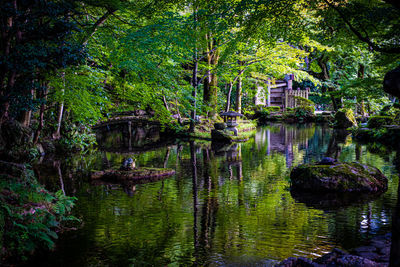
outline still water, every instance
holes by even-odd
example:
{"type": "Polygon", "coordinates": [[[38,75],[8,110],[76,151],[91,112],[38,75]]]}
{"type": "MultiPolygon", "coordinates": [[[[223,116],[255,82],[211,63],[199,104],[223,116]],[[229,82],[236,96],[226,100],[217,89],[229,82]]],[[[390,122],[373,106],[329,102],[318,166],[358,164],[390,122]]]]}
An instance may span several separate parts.
{"type": "Polygon", "coordinates": [[[177,140],[170,144],[147,151],[137,152],[127,149],[125,139],[117,134],[109,138],[109,143],[100,144],[102,148],[87,155],[47,161],[36,167],[36,172],[49,189],[54,191],[62,189],[66,194],[78,197],[74,215],[82,219],[83,225],[77,230],[61,234],[55,251],[37,256],[41,266],[166,266],[219,266],[224,265],[239,266],[270,265],[291,256],[317,257],[331,251],[334,247],[350,249],[361,245],[373,236],[390,232],[392,213],[396,204],[398,177],[393,165],[394,153],[383,151],[373,145],[362,145],[352,141],[350,136],[342,135],[326,127],[311,125],[283,125],[277,124],[259,128],[255,137],[245,143],[224,147],[215,146],[208,142],[192,142],[177,140]],[[341,161],[357,161],[378,167],[389,178],[389,188],[387,192],[375,199],[369,199],[350,204],[336,200],[335,206],[294,198],[289,189],[289,179],[290,169],[299,164],[318,161],[325,156],[335,157],[341,161]],[[137,166],[168,167],[176,170],[176,174],[168,178],[141,184],[113,184],[89,180],[89,171],[117,167],[125,157],[135,157],[137,166]]]}

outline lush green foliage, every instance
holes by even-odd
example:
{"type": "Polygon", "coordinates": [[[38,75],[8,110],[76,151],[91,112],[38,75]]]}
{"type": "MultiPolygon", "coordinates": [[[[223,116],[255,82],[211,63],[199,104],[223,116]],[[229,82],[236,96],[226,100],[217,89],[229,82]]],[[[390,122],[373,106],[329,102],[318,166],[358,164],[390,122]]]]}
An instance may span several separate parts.
{"type": "MultiPolygon", "coordinates": [[[[2,81],[4,109],[8,106],[15,116],[29,126],[26,112],[36,111],[39,106],[45,105],[44,134],[51,135],[67,120],[66,124],[93,125],[98,121],[109,117],[112,112],[139,109],[156,111],[154,119],[172,127],[177,124],[177,117],[187,118],[194,109],[198,115],[212,114],[234,105],[236,110],[251,110],[258,83],[271,79],[272,83],[290,73],[295,74],[297,87],[310,87],[317,104],[329,109],[327,100],[332,101],[332,108],[337,109],[342,106],[374,113],[390,100],[381,92],[381,83],[384,73],[399,63],[398,53],[388,57],[387,50],[395,49],[399,34],[397,27],[385,27],[381,25],[398,25],[398,10],[389,4],[363,0],[339,1],[335,5],[329,1],[274,1],[266,3],[255,1],[198,1],[191,3],[180,1],[162,1],[159,5],[147,0],[139,3],[111,0],[98,2],[88,1],[59,2],[47,1],[34,9],[44,9],[42,13],[29,13],[30,4],[20,5],[17,10],[12,5],[12,1],[8,1],[1,10],[4,16],[14,21],[13,27],[21,31],[24,37],[24,49],[32,48],[21,57],[17,43],[19,34],[10,35],[12,48],[9,53],[2,47],[3,62],[14,60],[17,65],[2,65],[5,75],[2,81]],[[363,29],[372,44],[358,36],[354,30],[363,29]],[[16,18],[16,10],[28,19],[29,24],[16,18]],[[49,27],[42,27],[40,20],[49,21],[49,27]],[[13,70],[17,70],[16,79],[12,79],[13,70]],[[10,88],[10,82],[15,84],[15,90],[10,88]],[[197,84],[193,84],[193,77],[197,77],[197,84]],[[34,59],[27,63],[26,57],[34,59]],[[196,64],[198,71],[193,73],[196,64]],[[382,16],[384,10],[388,16],[382,16]],[[57,38],[51,38],[57,32],[57,38]],[[70,16],[65,19],[65,12],[70,16]]],[[[40,114],[35,112],[33,116],[40,120],[40,114]]]]}
{"type": "Polygon", "coordinates": [[[311,100],[303,97],[298,96],[294,96],[295,101],[296,105],[296,106],[303,107],[314,107],[315,103],[311,100]]]}
{"type": "Polygon", "coordinates": [[[58,237],[57,232],[63,229],[66,222],[77,221],[75,217],[69,215],[76,199],[72,197],[65,196],[61,190],[54,194],[50,193],[41,185],[37,181],[32,170],[26,166],[16,165],[12,163],[0,162],[2,170],[9,169],[7,174],[0,174],[1,178],[0,187],[0,207],[2,216],[1,235],[2,244],[5,245],[5,251],[2,251],[2,256],[22,257],[38,248],[53,248],[54,244],[54,240],[58,237]]]}

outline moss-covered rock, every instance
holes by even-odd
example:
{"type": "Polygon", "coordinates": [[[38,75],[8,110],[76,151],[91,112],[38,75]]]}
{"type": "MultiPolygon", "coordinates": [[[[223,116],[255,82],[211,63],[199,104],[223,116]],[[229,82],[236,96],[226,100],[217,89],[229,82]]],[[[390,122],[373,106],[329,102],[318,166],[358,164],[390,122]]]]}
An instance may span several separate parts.
{"type": "Polygon", "coordinates": [[[234,135],[233,132],[227,129],[223,130],[219,130],[213,129],[211,132],[211,137],[213,142],[218,143],[224,143],[229,144],[233,142],[243,142],[248,140],[249,138],[255,134],[255,130],[249,129],[249,131],[245,131],[239,132],[237,136],[234,135]]]}
{"type": "Polygon", "coordinates": [[[217,142],[226,143],[230,143],[232,142],[232,138],[230,133],[229,132],[225,130],[221,130],[213,129],[211,132],[211,137],[213,141],[217,142]]]}
{"type": "Polygon", "coordinates": [[[354,113],[351,109],[340,109],[342,110],[337,111],[335,115],[334,126],[336,128],[342,129],[351,128],[349,127],[357,126],[357,123],[355,118],[354,113]]]}
{"type": "Polygon", "coordinates": [[[369,118],[368,123],[368,128],[378,128],[383,126],[384,125],[390,125],[393,121],[393,117],[387,116],[373,116],[369,118]]]}
{"type": "Polygon", "coordinates": [[[97,171],[92,173],[91,178],[94,179],[117,180],[117,181],[130,180],[137,180],[151,178],[155,177],[170,176],[176,172],[172,169],[164,168],[147,168],[143,167],[131,170],[110,169],[103,171],[97,171]]]}
{"type": "Polygon", "coordinates": [[[379,169],[355,162],[351,163],[339,163],[332,165],[319,165],[307,164],[301,165],[293,169],[290,176],[291,180],[291,188],[294,190],[301,190],[317,192],[363,192],[378,193],[386,190],[388,181],[379,169]]]}
{"type": "Polygon", "coordinates": [[[224,122],[216,122],[218,123],[214,123],[214,128],[218,130],[222,130],[226,129],[227,126],[226,125],[224,122]]]}

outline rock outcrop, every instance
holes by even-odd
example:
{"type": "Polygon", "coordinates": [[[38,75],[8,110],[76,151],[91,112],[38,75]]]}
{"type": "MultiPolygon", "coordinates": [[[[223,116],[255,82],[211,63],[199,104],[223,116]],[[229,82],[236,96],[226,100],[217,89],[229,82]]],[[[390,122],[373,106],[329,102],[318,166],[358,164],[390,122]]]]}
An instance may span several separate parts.
{"type": "Polygon", "coordinates": [[[387,190],[387,179],[380,170],[374,167],[361,164],[356,162],[350,163],[338,163],[328,165],[316,164],[303,164],[293,169],[290,176],[291,180],[291,190],[310,191],[318,193],[327,192],[343,193],[352,192],[377,193],[383,192],[387,190]]]}
{"type": "Polygon", "coordinates": [[[386,73],[384,78],[383,87],[383,88],[385,92],[397,97],[400,98],[400,66],[386,73]]]}

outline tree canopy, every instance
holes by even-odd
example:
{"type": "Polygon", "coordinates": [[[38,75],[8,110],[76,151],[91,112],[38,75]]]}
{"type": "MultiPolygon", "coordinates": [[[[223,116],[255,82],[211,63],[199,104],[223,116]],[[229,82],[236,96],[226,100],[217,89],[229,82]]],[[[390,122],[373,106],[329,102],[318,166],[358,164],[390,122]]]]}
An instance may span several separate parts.
{"type": "Polygon", "coordinates": [[[334,109],[347,104],[353,104],[373,97],[377,105],[388,101],[389,97],[381,89],[384,74],[399,65],[400,11],[396,1],[369,1],[365,0],[335,1],[326,0],[306,1],[277,0],[273,1],[234,0],[214,1],[149,0],[139,1],[106,0],[102,1],[58,1],[10,0],[1,5],[1,118],[2,123],[15,118],[27,126],[31,126],[31,119],[40,120],[39,124],[59,132],[64,116],[68,114],[68,120],[76,123],[93,124],[115,112],[139,109],[154,110],[158,120],[165,124],[175,121],[172,115],[189,118],[191,113],[212,117],[222,110],[234,109],[240,111],[251,103],[256,91],[255,80],[281,79],[287,74],[294,74],[297,84],[312,84],[314,93],[331,97],[334,109]]]}

